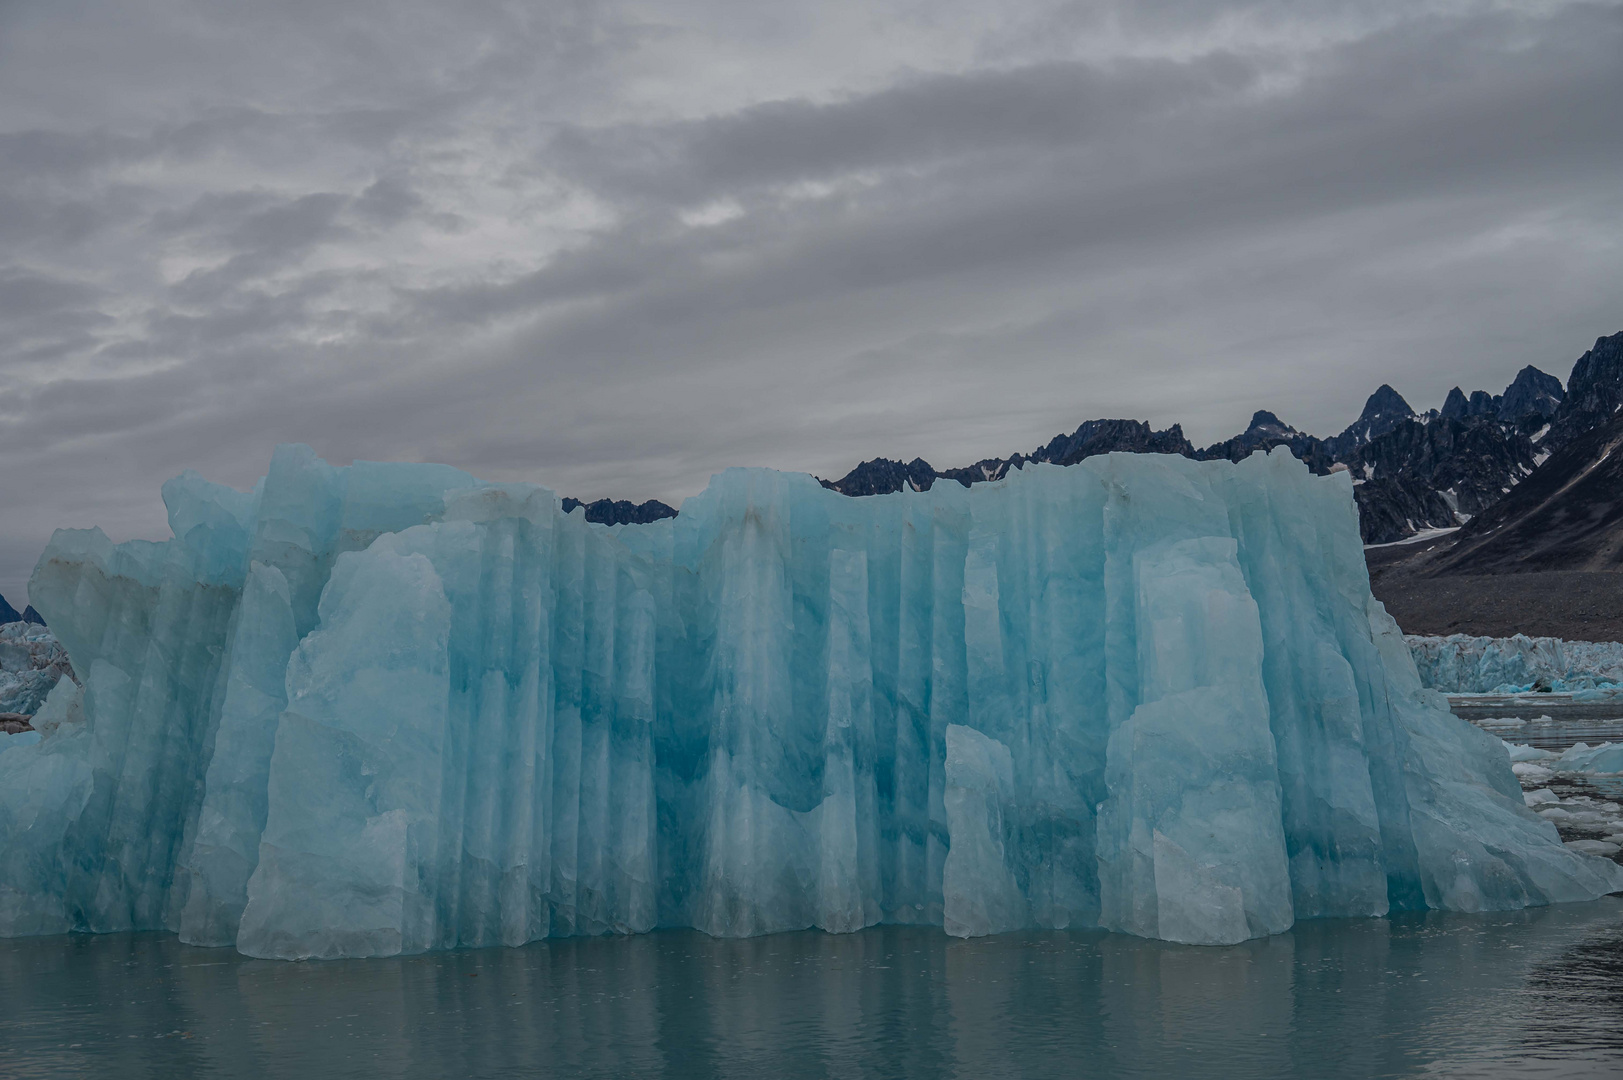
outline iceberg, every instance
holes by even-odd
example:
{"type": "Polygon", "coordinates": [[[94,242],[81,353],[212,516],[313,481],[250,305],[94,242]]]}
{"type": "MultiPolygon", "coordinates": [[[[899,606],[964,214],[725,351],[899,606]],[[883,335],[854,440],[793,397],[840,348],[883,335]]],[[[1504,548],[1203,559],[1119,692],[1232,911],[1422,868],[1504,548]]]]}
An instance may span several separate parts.
{"type": "Polygon", "coordinates": [[[1349,478],[1314,476],[1283,449],[1235,463],[1156,455],[1104,454],[1068,468],[1036,464],[993,483],[847,499],[807,476],[741,468],[721,473],[673,519],[614,527],[589,523],[541,486],[485,483],[446,466],[366,463],[334,468],[303,446],[281,446],[256,489],[241,493],[186,472],[163,487],[173,540],[113,544],[98,530],[58,530],[28,585],[83,682],[59,681],[35,718],[39,739],[0,752],[0,935],[167,928],[186,941],[275,958],[375,956],[677,926],[728,936],[916,922],[966,936],[1033,928],[1097,927],[1176,941],[1218,945],[1282,931],[1298,919],[1419,909],[1486,910],[1586,899],[1623,888],[1623,867],[1563,847],[1553,826],[1527,809],[1502,741],[1450,715],[1442,695],[1424,688],[1400,631],[1370,594],[1349,478]]]}

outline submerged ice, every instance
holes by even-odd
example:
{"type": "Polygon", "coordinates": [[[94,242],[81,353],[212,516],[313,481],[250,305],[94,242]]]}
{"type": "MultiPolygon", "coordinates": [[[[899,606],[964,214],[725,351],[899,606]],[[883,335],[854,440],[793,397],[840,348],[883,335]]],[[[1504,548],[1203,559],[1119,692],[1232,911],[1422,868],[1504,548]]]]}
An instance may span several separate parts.
{"type": "Polygon", "coordinates": [[[851,500],[802,475],[730,469],[667,521],[612,528],[589,524],[540,487],[485,483],[443,466],[360,463],[340,469],[293,445],[279,448],[261,485],[242,494],[188,473],[164,486],[174,540],[113,545],[99,530],[57,532],[29,584],[83,682],[61,681],[36,716],[39,741],[0,753],[0,935],[169,928],[186,940],[268,957],[365,956],[685,925],[723,936],[902,922],[941,925],[955,935],[1091,925],[1183,942],[1226,943],[1277,932],[1306,917],[1376,915],[1399,908],[1498,909],[1590,898],[1623,886],[1623,867],[1563,848],[1553,826],[1527,810],[1502,742],[1450,716],[1440,695],[1423,688],[1401,633],[1370,594],[1347,477],[1315,477],[1282,450],[1234,464],[1112,453],[1066,469],[1037,464],[996,483],[851,500]]]}

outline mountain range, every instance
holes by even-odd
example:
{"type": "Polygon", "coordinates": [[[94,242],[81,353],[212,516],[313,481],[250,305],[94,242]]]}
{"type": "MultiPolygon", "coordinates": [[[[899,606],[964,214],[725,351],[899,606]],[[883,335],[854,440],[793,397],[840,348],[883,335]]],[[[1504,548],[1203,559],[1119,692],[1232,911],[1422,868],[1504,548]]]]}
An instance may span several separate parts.
{"type": "MultiPolygon", "coordinates": [[[[1583,432],[1594,407],[1563,408],[1571,393],[1553,376],[1528,365],[1500,395],[1452,389],[1442,409],[1418,414],[1396,390],[1384,384],[1371,394],[1358,418],[1339,434],[1324,439],[1295,429],[1269,410],[1255,412],[1245,432],[1202,449],[1193,446],[1177,424],[1158,432],[1142,421],[1095,419],[1031,452],[982,461],[966,468],[936,470],[920,458],[904,463],[881,458],[864,462],[826,487],[853,496],[889,493],[910,486],[923,491],[939,480],[955,480],[966,485],[996,479],[1031,461],[1069,465],[1093,455],[1115,451],[1173,453],[1199,460],[1218,459],[1239,460],[1256,451],[1283,445],[1320,475],[1343,468],[1352,471],[1365,543],[1397,542],[1422,530],[1455,527],[1489,508],[1525,478],[1561,443],[1583,432]]],[[[1589,381],[1619,377],[1607,364],[1592,364],[1589,369],[1575,369],[1578,402],[1599,398],[1589,381]]],[[[1597,343],[1597,350],[1623,353],[1623,333],[1597,343]]]]}
{"type": "MultiPolygon", "coordinates": [[[[1032,461],[1067,466],[1094,455],[1116,451],[1177,454],[1199,460],[1235,460],[1283,445],[1319,475],[1347,468],[1352,474],[1365,544],[1397,543],[1426,531],[1462,527],[1493,509],[1569,445],[1589,446],[1591,434],[1607,426],[1623,401],[1623,332],[1602,338],[1574,365],[1568,384],[1530,364],[1499,394],[1452,388],[1441,407],[1418,414],[1392,386],[1382,385],[1371,394],[1358,418],[1340,433],[1323,438],[1299,431],[1268,410],[1257,410],[1245,431],[1205,448],[1194,447],[1177,423],[1158,431],[1145,422],[1127,419],[1093,419],[1031,451],[940,471],[919,457],[906,462],[879,457],[862,462],[837,480],[822,480],[824,486],[854,498],[909,489],[926,490],[941,480],[968,485],[997,480],[1032,461]]],[[[676,515],[677,510],[655,500],[640,504],[602,499],[589,503],[566,498],[565,510],[584,505],[587,519],[607,524],[638,523],[676,515]]]]}

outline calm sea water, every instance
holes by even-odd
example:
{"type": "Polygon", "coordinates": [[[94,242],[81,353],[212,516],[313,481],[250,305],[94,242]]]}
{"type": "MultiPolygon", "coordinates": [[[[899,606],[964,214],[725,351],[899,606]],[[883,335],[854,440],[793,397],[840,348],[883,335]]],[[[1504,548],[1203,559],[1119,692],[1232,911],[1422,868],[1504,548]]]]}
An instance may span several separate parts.
{"type": "Polygon", "coordinates": [[[961,942],[930,928],[878,928],[846,936],[806,932],[731,942],[679,931],[379,960],[291,963],[249,960],[229,950],[196,949],[160,933],[0,941],[0,1076],[233,1077],[925,1077],[1243,1077],[1623,1077],[1623,900],[1605,900],[1520,913],[1302,922],[1290,933],[1232,948],[1183,947],[1100,933],[1030,933],[961,942]]]}

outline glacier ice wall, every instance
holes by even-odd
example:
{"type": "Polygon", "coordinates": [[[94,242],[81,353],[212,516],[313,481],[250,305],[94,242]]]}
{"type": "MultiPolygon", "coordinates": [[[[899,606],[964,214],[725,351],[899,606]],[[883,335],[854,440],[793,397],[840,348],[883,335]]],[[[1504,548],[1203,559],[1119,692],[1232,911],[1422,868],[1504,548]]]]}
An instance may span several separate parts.
{"type": "Polygon", "coordinates": [[[113,545],[98,530],[57,532],[30,581],[30,593],[66,647],[83,684],[60,683],[38,714],[39,741],[0,752],[0,935],[168,927],[186,940],[268,957],[365,956],[684,925],[722,936],[912,921],[971,936],[1029,927],[1094,927],[1187,942],[1226,943],[1280,931],[1300,917],[1378,915],[1396,908],[1501,909],[1592,897],[1623,886],[1623,867],[1564,849],[1551,825],[1526,810],[1501,741],[1455,719],[1422,683],[1398,629],[1371,597],[1347,478],[1314,476],[1282,450],[1234,464],[1113,453],[1067,468],[1032,466],[997,483],[849,500],[800,475],[730,469],[672,519],[639,526],[593,526],[538,486],[485,484],[448,467],[362,463],[338,469],[290,445],[253,492],[235,492],[188,473],[164,486],[174,540],[113,545]]]}
{"type": "Polygon", "coordinates": [[[1521,635],[1505,638],[1477,637],[1460,634],[1445,636],[1407,636],[1423,685],[1447,693],[1484,694],[1530,691],[1541,681],[1544,689],[1560,693],[1623,686],[1623,643],[1578,641],[1521,635]]]}

